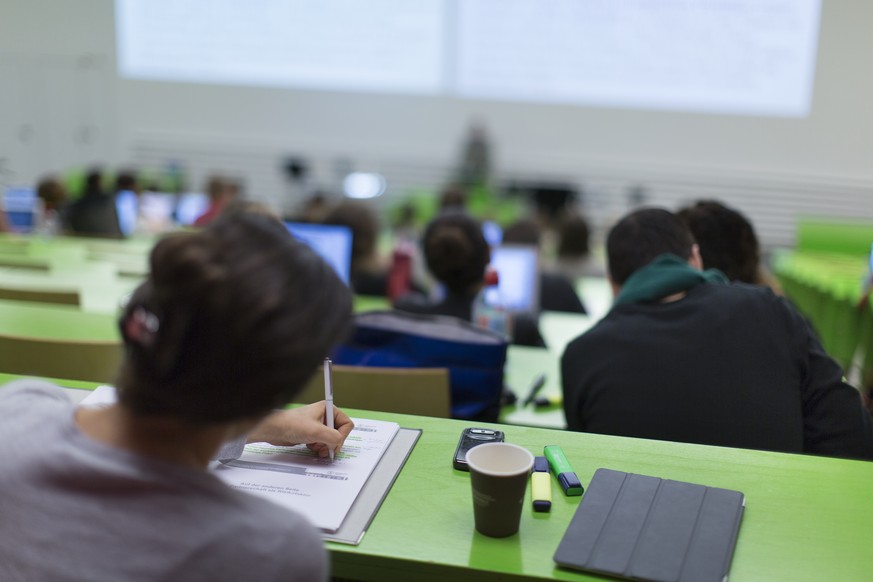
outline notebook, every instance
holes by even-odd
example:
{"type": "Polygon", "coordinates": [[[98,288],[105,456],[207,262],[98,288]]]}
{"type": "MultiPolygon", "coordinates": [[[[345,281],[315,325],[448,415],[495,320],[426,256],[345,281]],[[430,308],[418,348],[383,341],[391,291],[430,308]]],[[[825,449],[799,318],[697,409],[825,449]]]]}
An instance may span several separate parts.
{"type": "Polygon", "coordinates": [[[597,470],[554,556],[555,563],[564,567],[636,580],[692,582],[722,582],[727,577],[744,508],[744,495],[740,492],[601,468],[597,470]]]}

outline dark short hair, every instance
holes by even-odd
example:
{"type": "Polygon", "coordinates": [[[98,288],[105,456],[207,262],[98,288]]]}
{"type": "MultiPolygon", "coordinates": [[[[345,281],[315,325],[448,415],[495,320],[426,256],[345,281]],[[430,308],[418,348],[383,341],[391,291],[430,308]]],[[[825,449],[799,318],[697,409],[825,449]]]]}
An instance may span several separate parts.
{"type": "Polygon", "coordinates": [[[429,223],[425,231],[422,244],[427,266],[432,275],[454,293],[465,294],[470,292],[473,287],[483,281],[485,270],[490,260],[490,252],[480,224],[476,220],[461,212],[449,211],[440,215],[429,223]]]}
{"type": "Polygon", "coordinates": [[[681,209],[677,214],[689,227],[699,245],[703,263],[706,268],[715,268],[720,270],[731,280],[757,284],[760,255],[758,239],[751,224],[741,213],[715,200],[701,200],[691,206],[681,209]]]}
{"type": "Polygon", "coordinates": [[[503,232],[502,242],[509,244],[515,244],[540,246],[541,232],[539,226],[534,219],[525,218],[517,221],[505,229],[503,232]]]}
{"type": "Polygon", "coordinates": [[[559,236],[557,251],[558,258],[576,258],[587,257],[590,252],[590,229],[587,220],[579,214],[575,213],[568,213],[563,216],[558,226],[559,236]]]}
{"type": "Polygon", "coordinates": [[[606,244],[610,275],[616,284],[621,285],[636,271],[645,266],[662,254],[670,253],[685,259],[690,259],[695,241],[687,226],[674,214],[663,208],[643,208],[630,213],[620,220],[609,232],[606,244]]]}
{"type": "Polygon", "coordinates": [[[297,242],[276,219],[262,215],[238,214],[222,217],[200,232],[170,235],[156,244],[150,256],[150,274],[129,300],[120,321],[126,352],[118,381],[120,401],[136,414],[147,416],[170,416],[193,422],[208,423],[258,417],[288,402],[305,384],[323,358],[347,330],[351,319],[351,293],[327,264],[304,244],[297,242]],[[154,319],[153,334],[131,324],[132,317],[154,319]]]}

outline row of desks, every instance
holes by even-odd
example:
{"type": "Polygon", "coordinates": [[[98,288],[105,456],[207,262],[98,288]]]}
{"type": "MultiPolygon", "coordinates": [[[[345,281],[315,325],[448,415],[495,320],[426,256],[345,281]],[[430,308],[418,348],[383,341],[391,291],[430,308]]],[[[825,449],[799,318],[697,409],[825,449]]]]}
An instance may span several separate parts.
{"type": "MultiPolygon", "coordinates": [[[[73,306],[47,304],[19,301],[0,301],[0,331],[8,335],[32,337],[47,339],[85,339],[102,341],[118,340],[117,307],[113,313],[96,313],[83,311],[73,306]]],[[[505,376],[506,385],[518,396],[519,403],[505,407],[501,419],[509,423],[556,428],[566,427],[563,411],[559,405],[541,409],[520,406],[520,402],[526,396],[532,381],[541,373],[546,374],[546,383],[540,394],[547,397],[560,398],[559,347],[548,350],[519,346],[509,346],[505,376]]],[[[591,324],[591,320],[583,316],[563,316],[565,326],[581,333],[591,324]]],[[[555,322],[562,319],[561,315],[549,315],[544,318],[552,321],[551,326],[561,328],[555,322]]]]}
{"type": "MultiPolygon", "coordinates": [[[[139,283],[145,271],[145,257],[153,240],[114,241],[57,237],[53,239],[19,239],[0,236],[0,288],[71,292],[79,294],[80,307],[0,300],[0,332],[10,335],[54,339],[83,339],[109,341],[118,339],[116,319],[121,304],[139,283]]],[[[546,382],[539,395],[555,400],[560,398],[559,357],[568,342],[586,330],[610,308],[611,297],[608,285],[603,278],[588,278],[580,281],[578,290],[591,316],[557,313],[542,313],[540,320],[541,333],[549,346],[548,350],[515,346],[509,348],[505,372],[506,384],[518,396],[519,404],[504,407],[500,420],[511,423],[558,428],[566,427],[561,406],[541,408],[520,406],[534,379],[540,374],[545,374],[546,382]]],[[[356,297],[355,308],[358,312],[391,307],[385,298],[356,297]]]]}

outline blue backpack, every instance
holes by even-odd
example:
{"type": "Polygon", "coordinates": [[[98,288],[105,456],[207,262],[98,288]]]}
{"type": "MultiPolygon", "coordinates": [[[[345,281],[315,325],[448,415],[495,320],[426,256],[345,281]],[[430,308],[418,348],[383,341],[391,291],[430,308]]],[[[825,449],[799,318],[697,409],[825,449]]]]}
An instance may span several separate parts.
{"type": "Polygon", "coordinates": [[[448,316],[424,315],[395,311],[374,311],[356,315],[352,336],[336,350],[333,357],[334,363],[346,365],[387,367],[448,368],[451,390],[451,410],[453,418],[493,422],[497,420],[503,386],[503,374],[507,351],[507,341],[497,333],[477,327],[461,319],[448,316]]]}

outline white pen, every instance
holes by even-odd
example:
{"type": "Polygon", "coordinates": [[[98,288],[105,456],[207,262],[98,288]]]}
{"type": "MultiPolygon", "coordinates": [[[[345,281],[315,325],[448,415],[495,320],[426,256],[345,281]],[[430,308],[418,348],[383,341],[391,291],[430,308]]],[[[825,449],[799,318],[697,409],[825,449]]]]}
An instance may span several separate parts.
{"type": "MultiPolygon", "coordinates": [[[[324,376],[325,398],[325,423],[329,428],[334,429],[333,397],[332,374],[332,363],[330,359],[326,357],[324,360],[324,376]]],[[[329,450],[329,457],[332,462],[334,459],[334,452],[331,447],[329,450]]]]}

